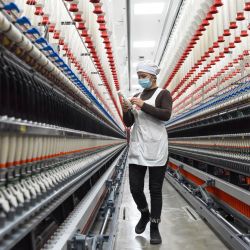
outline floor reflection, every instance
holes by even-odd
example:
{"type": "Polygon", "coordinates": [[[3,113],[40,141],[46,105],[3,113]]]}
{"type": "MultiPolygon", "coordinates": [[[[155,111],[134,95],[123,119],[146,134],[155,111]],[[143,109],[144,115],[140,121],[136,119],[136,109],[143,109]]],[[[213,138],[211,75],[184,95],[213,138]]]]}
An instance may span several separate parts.
{"type": "MultiPolygon", "coordinates": [[[[186,213],[184,208],[189,205],[169,183],[164,182],[163,189],[163,200],[162,221],[159,227],[162,238],[162,245],[150,245],[150,226],[148,223],[146,230],[141,235],[137,235],[134,230],[135,226],[140,218],[140,214],[137,209],[129,190],[128,173],[126,171],[124,189],[118,225],[118,232],[116,237],[115,250],[209,250],[213,249],[220,250],[224,250],[228,249],[218,238],[210,228],[200,219],[194,220],[190,219],[190,216],[186,213]],[[124,208],[125,210],[125,219],[124,216],[124,208]]],[[[149,203],[148,178],[148,174],[146,174],[145,193],[149,203]]]]}

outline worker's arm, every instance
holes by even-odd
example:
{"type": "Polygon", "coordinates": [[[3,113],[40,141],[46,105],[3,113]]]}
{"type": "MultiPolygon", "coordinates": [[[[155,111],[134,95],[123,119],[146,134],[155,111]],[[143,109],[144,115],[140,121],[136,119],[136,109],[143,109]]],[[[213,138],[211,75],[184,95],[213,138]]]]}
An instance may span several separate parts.
{"type": "MultiPolygon", "coordinates": [[[[172,111],[172,98],[169,92],[170,91],[164,90],[158,95],[160,95],[159,98],[161,99],[155,101],[159,102],[159,107],[155,107],[144,102],[141,108],[142,111],[148,114],[153,116],[153,117],[163,121],[166,121],[170,119],[172,111]]],[[[158,99],[158,97],[156,98],[158,99]]]]}

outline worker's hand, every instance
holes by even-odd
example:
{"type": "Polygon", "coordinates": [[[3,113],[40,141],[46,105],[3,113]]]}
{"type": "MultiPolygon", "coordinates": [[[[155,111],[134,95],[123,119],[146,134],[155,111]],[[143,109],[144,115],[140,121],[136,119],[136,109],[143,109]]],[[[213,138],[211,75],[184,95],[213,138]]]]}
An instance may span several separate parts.
{"type": "Polygon", "coordinates": [[[144,102],[144,101],[139,98],[135,97],[134,96],[131,100],[131,103],[136,105],[141,108],[143,106],[144,102]]]}
{"type": "Polygon", "coordinates": [[[126,102],[122,101],[122,108],[123,112],[128,112],[129,108],[130,109],[128,104],[126,102]]]}

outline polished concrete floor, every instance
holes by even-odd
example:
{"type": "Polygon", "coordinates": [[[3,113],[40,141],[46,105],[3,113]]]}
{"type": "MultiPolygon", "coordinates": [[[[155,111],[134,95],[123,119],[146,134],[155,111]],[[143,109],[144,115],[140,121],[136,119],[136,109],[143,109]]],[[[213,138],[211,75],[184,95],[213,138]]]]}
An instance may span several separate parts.
{"type": "MultiPolygon", "coordinates": [[[[134,232],[134,228],[140,216],[129,190],[128,169],[125,176],[125,183],[121,207],[119,217],[118,228],[114,250],[137,250],[141,249],[188,250],[223,250],[228,249],[207,225],[195,212],[189,205],[171,185],[164,180],[163,193],[163,205],[160,228],[161,234],[163,241],[161,245],[150,245],[149,240],[149,224],[148,224],[144,234],[138,235],[134,232]]],[[[148,175],[146,175],[145,189],[145,193],[148,199],[149,197],[148,184],[148,175]]]]}

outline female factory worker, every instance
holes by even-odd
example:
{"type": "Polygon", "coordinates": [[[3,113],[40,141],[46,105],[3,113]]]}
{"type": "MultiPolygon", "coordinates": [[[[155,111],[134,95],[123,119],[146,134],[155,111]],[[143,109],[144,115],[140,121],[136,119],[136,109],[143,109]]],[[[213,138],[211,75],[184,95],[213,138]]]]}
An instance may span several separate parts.
{"type": "Polygon", "coordinates": [[[125,102],[123,102],[123,119],[126,126],[129,127],[133,126],[131,130],[130,145],[128,158],[129,166],[129,179],[131,192],[138,209],[141,213],[141,217],[135,228],[136,234],[141,234],[145,229],[150,219],[150,244],[161,244],[161,238],[158,227],[160,221],[162,206],[162,188],[168,155],[168,136],[163,122],[170,119],[172,107],[172,99],[169,91],[157,87],[156,78],[160,70],[157,65],[147,61],[138,63],[137,72],[140,84],[144,90],[130,99],[132,104],[136,104],[136,112],[129,109],[125,102]],[[148,206],[144,192],[144,178],[148,166],[149,170],[149,187],[151,199],[151,212],[149,212],[148,206]]]}

